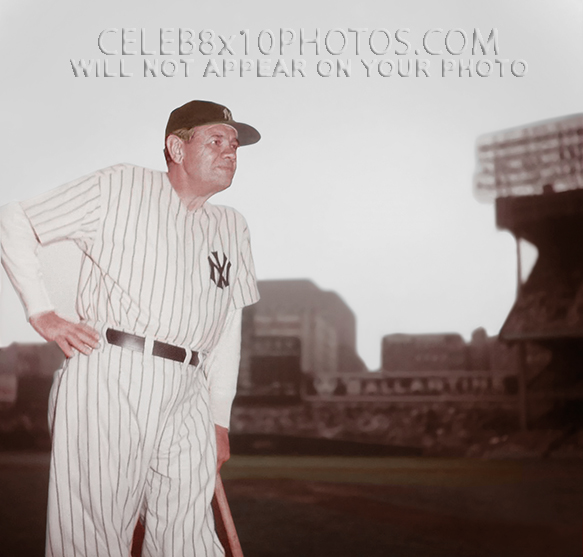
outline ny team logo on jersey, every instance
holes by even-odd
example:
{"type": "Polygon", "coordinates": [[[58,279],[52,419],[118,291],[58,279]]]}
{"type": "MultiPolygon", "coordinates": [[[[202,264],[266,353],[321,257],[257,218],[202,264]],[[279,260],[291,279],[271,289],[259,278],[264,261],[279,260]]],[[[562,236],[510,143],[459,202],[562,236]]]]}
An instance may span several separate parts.
{"type": "Polygon", "coordinates": [[[221,289],[229,285],[229,277],[231,264],[223,253],[223,258],[221,262],[217,251],[212,252],[213,259],[209,255],[208,260],[211,268],[210,275],[211,280],[221,289]]]}

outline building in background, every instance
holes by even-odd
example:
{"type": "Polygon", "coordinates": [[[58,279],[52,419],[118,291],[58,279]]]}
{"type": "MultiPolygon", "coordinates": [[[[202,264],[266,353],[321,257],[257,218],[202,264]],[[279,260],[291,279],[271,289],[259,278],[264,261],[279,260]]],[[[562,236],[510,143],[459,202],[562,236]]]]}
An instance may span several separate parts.
{"type": "Polygon", "coordinates": [[[257,394],[287,395],[293,392],[297,394],[302,377],[306,375],[322,375],[338,373],[361,373],[368,370],[356,351],[356,320],[353,312],[337,293],[319,289],[311,280],[266,280],[258,283],[261,298],[258,303],[244,310],[242,359],[239,380],[239,391],[242,395],[257,394]]]}
{"type": "Polygon", "coordinates": [[[468,369],[468,356],[464,339],[457,333],[445,333],[443,334],[392,334],[383,337],[382,342],[381,366],[383,371],[403,372],[461,370],[468,369]]]}
{"type": "MultiPolygon", "coordinates": [[[[414,334],[393,334],[383,337],[381,347],[382,371],[395,373],[441,371],[490,372],[510,374],[516,374],[516,359],[511,348],[497,336],[489,337],[484,328],[480,327],[473,331],[470,342],[466,342],[461,335],[456,333],[414,334]]],[[[529,359],[539,362],[543,357],[540,351],[533,349],[529,359]]]]}

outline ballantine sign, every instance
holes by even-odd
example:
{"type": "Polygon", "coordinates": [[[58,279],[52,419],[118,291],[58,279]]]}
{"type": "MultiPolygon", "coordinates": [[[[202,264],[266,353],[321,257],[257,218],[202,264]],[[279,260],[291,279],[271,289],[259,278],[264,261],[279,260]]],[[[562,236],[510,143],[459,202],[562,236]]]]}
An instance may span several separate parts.
{"type": "Polygon", "coordinates": [[[479,372],[451,371],[441,372],[411,372],[399,374],[391,373],[347,374],[321,375],[307,378],[305,393],[306,398],[316,397],[320,399],[359,400],[413,399],[418,400],[424,398],[446,400],[476,399],[508,397],[516,394],[516,376],[479,372]]]}

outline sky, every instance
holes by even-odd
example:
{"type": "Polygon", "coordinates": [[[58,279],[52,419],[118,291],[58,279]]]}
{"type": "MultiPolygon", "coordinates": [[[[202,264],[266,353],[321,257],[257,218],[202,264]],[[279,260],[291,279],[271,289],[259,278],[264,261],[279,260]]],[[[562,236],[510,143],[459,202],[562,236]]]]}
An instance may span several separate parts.
{"type": "MultiPolygon", "coordinates": [[[[238,121],[248,122],[262,133],[262,141],[239,151],[239,166],[232,186],[211,201],[236,207],[249,221],[258,279],[310,278],[322,289],[337,292],[357,315],[358,351],[371,370],[380,367],[381,336],[393,333],[460,332],[466,339],[480,326],[495,336],[513,304],[516,288],[516,245],[509,232],[496,229],[494,205],[474,194],[475,142],[481,134],[583,111],[583,0],[437,1],[433,0],[336,2],[205,2],[168,0],[163,3],[105,0],[100,2],[3,0],[0,9],[0,47],[3,53],[0,122],[3,179],[0,186],[0,204],[25,199],[100,168],[122,161],[164,170],[163,133],[170,110],[192,99],[214,100],[229,107],[238,121]],[[487,52],[471,49],[475,32],[485,39],[495,30],[487,52]],[[93,60],[90,76],[85,78],[79,62],[93,60]],[[154,71],[143,77],[147,64],[154,71]]],[[[70,314],[78,270],[78,254],[72,246],[50,246],[41,254],[50,291],[62,313],[70,314]]],[[[5,275],[0,296],[0,345],[40,340],[28,325],[5,275]]],[[[526,274],[536,256],[535,249],[524,250],[526,274]]]]}

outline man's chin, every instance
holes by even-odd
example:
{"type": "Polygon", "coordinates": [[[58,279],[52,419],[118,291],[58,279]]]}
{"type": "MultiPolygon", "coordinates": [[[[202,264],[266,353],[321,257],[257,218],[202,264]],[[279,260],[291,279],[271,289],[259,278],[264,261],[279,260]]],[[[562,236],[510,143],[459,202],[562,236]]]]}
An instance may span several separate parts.
{"type": "Polygon", "coordinates": [[[232,182],[232,178],[231,180],[222,182],[221,183],[217,183],[215,189],[215,193],[217,193],[223,191],[227,189],[231,186],[232,182]]]}
{"type": "Polygon", "coordinates": [[[234,170],[233,172],[227,173],[224,178],[223,183],[224,181],[224,189],[228,188],[231,185],[234,178],[234,170]]]}

